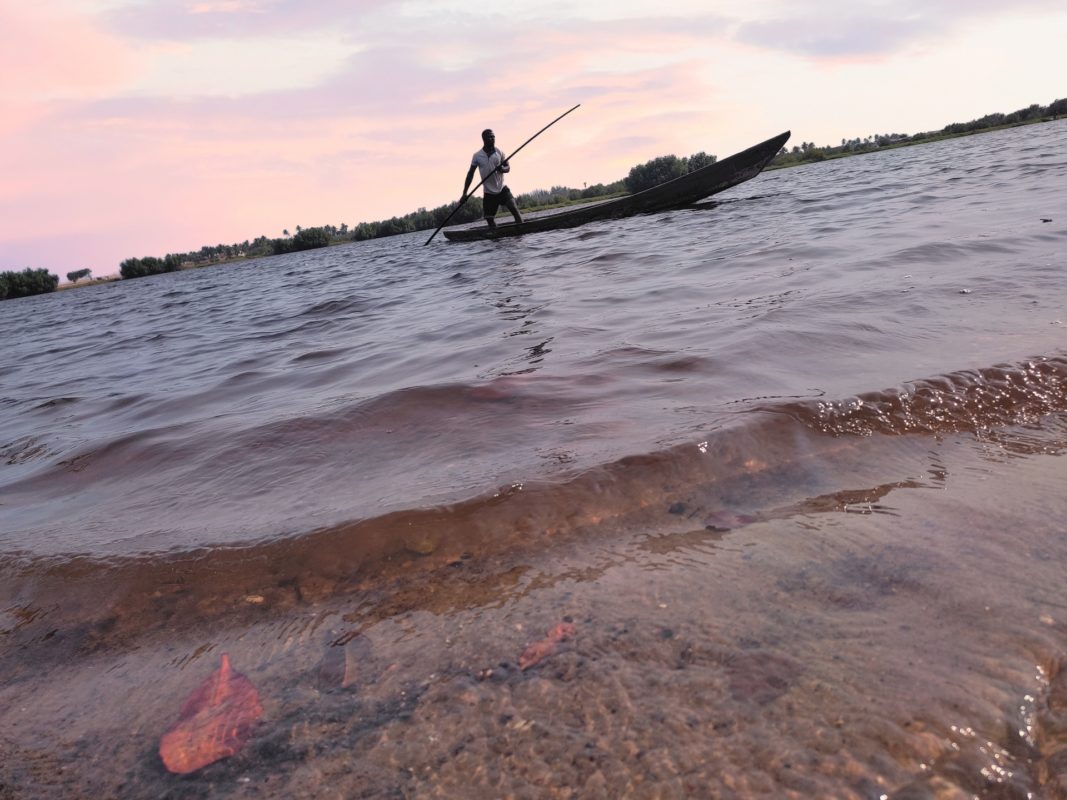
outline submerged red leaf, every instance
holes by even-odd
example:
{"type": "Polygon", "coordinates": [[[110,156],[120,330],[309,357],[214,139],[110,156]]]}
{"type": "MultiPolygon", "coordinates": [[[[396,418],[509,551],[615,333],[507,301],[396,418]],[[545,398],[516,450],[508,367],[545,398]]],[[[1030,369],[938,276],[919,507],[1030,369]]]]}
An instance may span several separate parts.
{"type": "Polygon", "coordinates": [[[231,668],[227,654],[222,654],[220,666],[196,689],[192,692],[181,708],[177,722],[161,737],[159,752],[166,768],[172,773],[189,773],[237,753],[250,738],[254,724],[261,718],[263,711],[256,688],[247,677],[231,668]]]}
{"type": "Polygon", "coordinates": [[[523,671],[539,663],[554,653],[559,642],[565,641],[575,635],[576,629],[573,623],[567,622],[561,622],[556,625],[547,633],[546,637],[527,646],[519,658],[519,667],[523,671]]]}

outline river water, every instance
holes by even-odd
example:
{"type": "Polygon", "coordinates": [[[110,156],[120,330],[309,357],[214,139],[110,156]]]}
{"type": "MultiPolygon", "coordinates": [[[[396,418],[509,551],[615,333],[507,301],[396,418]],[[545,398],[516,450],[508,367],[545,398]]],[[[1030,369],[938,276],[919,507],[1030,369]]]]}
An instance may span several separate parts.
{"type": "Polygon", "coordinates": [[[692,208],[496,242],[454,244],[417,234],[0,302],[0,797],[456,797],[1066,797],[1067,785],[1067,126],[1061,121],[770,172],[692,208]],[[222,652],[258,689],[264,713],[236,754],[187,775],[170,775],[156,749],[190,693],[219,665],[222,652]],[[520,653],[565,619],[575,630],[539,663],[520,669],[520,653]]]}

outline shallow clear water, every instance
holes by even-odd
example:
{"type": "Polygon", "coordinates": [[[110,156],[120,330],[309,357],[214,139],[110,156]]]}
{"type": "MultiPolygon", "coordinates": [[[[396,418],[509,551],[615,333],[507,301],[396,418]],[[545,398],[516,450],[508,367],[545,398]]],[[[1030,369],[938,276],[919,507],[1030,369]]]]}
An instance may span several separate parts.
{"type": "Polygon", "coordinates": [[[762,174],[700,207],[492,243],[423,245],[419,234],[0,303],[0,781],[0,796],[363,796],[634,796],[1055,797],[1067,746],[1067,615],[1063,598],[1067,424],[1067,161],[1063,121],[762,174]],[[155,749],[189,693],[217,666],[222,651],[258,686],[265,715],[242,752],[183,778],[166,773],[155,749]],[[519,653],[565,617],[577,628],[541,665],[519,670],[519,653]]]}

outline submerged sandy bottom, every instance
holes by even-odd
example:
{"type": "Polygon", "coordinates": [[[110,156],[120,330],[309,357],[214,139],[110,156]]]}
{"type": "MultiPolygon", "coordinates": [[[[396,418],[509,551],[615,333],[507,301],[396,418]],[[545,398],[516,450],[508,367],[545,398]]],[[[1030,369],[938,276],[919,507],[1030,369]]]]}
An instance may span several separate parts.
{"type": "Polygon", "coordinates": [[[837,474],[838,491],[818,494],[792,484],[736,490],[734,509],[705,505],[697,487],[678,487],[672,503],[516,554],[455,559],[433,570],[420,569],[419,556],[391,566],[375,587],[280,610],[264,606],[208,621],[151,628],[141,636],[22,670],[0,688],[0,797],[640,797],[1059,797],[1067,795],[1067,651],[1067,463],[1061,455],[1065,420],[1052,416],[1039,428],[984,436],[905,437],[879,460],[883,480],[837,474]],[[258,688],[265,715],[240,753],[182,777],[167,773],[158,754],[159,740],[190,692],[216,667],[223,652],[258,688]],[[565,618],[576,632],[536,666],[519,670],[519,653],[565,618]]]}

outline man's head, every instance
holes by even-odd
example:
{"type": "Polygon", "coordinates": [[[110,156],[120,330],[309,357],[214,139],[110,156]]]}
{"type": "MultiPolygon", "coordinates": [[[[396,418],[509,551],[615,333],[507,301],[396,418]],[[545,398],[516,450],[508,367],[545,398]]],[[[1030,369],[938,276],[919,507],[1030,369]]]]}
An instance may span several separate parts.
{"type": "Polygon", "coordinates": [[[481,135],[484,147],[490,148],[495,145],[495,135],[492,129],[484,129],[481,135]]]}

